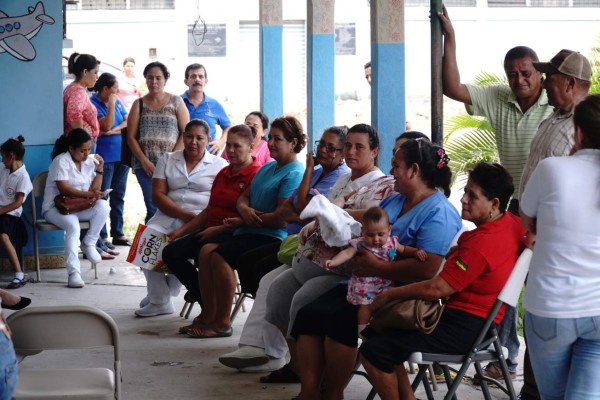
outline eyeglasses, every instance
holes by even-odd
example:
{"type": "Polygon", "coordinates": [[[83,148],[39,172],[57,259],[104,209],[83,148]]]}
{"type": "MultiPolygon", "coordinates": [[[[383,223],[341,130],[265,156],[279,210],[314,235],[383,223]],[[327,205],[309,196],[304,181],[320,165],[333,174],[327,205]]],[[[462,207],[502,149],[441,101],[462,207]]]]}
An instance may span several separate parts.
{"type": "Polygon", "coordinates": [[[340,148],[336,148],[331,144],[326,143],[322,140],[319,140],[314,143],[315,148],[320,148],[325,147],[326,151],[329,153],[335,153],[336,151],[340,151],[344,150],[340,148]]]}

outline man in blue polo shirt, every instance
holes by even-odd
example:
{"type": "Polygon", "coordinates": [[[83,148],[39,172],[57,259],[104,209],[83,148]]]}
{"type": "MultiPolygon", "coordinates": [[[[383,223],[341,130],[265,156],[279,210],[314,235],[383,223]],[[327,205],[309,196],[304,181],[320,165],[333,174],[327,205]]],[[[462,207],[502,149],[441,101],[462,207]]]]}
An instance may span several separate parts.
{"type": "Polygon", "coordinates": [[[221,152],[225,147],[228,132],[231,122],[221,104],[216,100],[207,96],[204,92],[204,88],[208,82],[205,66],[195,63],[188,66],[185,71],[185,78],[184,83],[188,86],[188,90],[181,96],[189,112],[190,119],[201,119],[207,122],[210,127],[210,152],[214,154],[221,152]],[[220,126],[222,130],[220,137],[216,140],[216,125],[220,126]]]}

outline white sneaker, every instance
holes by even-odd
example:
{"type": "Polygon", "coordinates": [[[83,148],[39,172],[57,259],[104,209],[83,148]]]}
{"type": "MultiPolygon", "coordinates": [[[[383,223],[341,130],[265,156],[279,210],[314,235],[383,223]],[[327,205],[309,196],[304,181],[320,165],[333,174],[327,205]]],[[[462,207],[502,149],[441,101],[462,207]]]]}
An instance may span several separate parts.
{"type": "Polygon", "coordinates": [[[167,314],[172,314],[175,312],[172,302],[162,305],[158,305],[150,303],[134,312],[137,316],[142,317],[150,317],[167,314]]]}
{"type": "Polygon", "coordinates": [[[247,345],[243,345],[236,350],[236,351],[219,356],[219,362],[224,365],[231,368],[238,369],[263,365],[269,362],[269,358],[265,353],[263,348],[247,345]]]}
{"type": "Polygon", "coordinates": [[[84,245],[82,242],[81,247],[82,252],[86,255],[86,256],[89,261],[95,264],[97,264],[101,262],[102,261],[101,257],[96,248],[95,245],[84,245]]]}
{"type": "Polygon", "coordinates": [[[71,288],[82,288],[85,286],[85,282],[83,281],[79,272],[74,272],[68,276],[68,287],[71,288]]]}
{"type": "Polygon", "coordinates": [[[268,362],[261,365],[255,366],[251,366],[244,368],[239,368],[239,371],[244,372],[270,372],[278,370],[286,365],[286,360],[284,356],[280,358],[269,358],[268,362]]]}
{"type": "Polygon", "coordinates": [[[139,306],[141,308],[142,308],[149,304],[150,302],[149,296],[146,296],[140,301],[139,306]]]}

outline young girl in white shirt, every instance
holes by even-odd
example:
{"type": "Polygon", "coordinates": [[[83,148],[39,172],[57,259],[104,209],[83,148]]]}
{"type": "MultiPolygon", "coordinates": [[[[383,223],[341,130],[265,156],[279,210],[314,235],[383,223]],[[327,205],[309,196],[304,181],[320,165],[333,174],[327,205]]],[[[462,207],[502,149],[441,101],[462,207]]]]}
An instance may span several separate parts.
{"type": "Polygon", "coordinates": [[[0,165],[0,244],[4,249],[15,272],[15,276],[6,289],[15,289],[24,286],[26,282],[20,261],[22,248],[27,242],[27,232],[24,224],[21,219],[22,205],[32,189],[32,184],[23,162],[25,151],[23,144],[25,140],[23,136],[8,139],[0,147],[0,153],[2,157],[2,165],[0,165]]]}

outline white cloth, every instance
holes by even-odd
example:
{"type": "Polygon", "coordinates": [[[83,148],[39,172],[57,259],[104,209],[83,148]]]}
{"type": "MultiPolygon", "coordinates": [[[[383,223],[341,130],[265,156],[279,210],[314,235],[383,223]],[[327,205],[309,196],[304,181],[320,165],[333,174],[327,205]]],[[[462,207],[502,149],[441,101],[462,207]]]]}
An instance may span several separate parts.
{"type": "MultiPolygon", "coordinates": [[[[0,166],[0,207],[6,206],[15,202],[16,193],[24,193],[24,201],[32,189],[32,183],[24,165],[23,165],[12,173],[2,163],[0,166]]],[[[8,214],[20,217],[23,209],[22,206],[18,208],[7,213],[8,214]]]]}
{"type": "Polygon", "coordinates": [[[324,195],[316,195],[310,201],[300,215],[301,220],[313,217],[317,217],[319,221],[320,229],[323,240],[330,247],[342,247],[348,244],[349,240],[360,235],[361,228],[361,224],[341,208],[332,204],[324,195]]]}
{"type": "Polygon", "coordinates": [[[552,157],[542,160],[534,171],[525,188],[520,204],[523,211],[528,217],[537,218],[537,236],[524,297],[524,305],[528,312],[541,317],[552,318],[580,318],[600,315],[600,303],[598,299],[598,289],[600,285],[600,188],[600,150],[584,149],[569,157],[552,157]]]}
{"type": "MultiPolygon", "coordinates": [[[[212,155],[207,150],[202,159],[188,175],[183,150],[170,153],[166,153],[159,159],[152,179],[166,179],[169,188],[168,195],[178,206],[197,214],[201,212],[208,204],[213,181],[220,170],[229,164],[223,158],[212,155]]],[[[163,305],[169,302],[171,296],[177,296],[182,285],[175,275],[144,270],[150,303],[158,305],[163,305]]],[[[184,224],[182,220],[166,215],[159,208],[154,216],[148,221],[148,226],[161,232],[168,233],[184,224]]]]}
{"type": "MultiPolygon", "coordinates": [[[[188,175],[183,150],[170,153],[166,153],[158,160],[152,179],[165,179],[168,184],[168,195],[179,207],[197,214],[202,211],[208,204],[213,182],[218,172],[229,164],[225,160],[206,151],[202,159],[188,175]]],[[[159,208],[148,223],[164,227],[169,232],[177,228],[176,219],[163,213],[159,208]]]]}
{"type": "Polygon", "coordinates": [[[279,329],[274,325],[265,320],[267,306],[266,301],[267,297],[267,293],[273,281],[282,273],[291,268],[289,265],[282,265],[264,276],[260,281],[256,296],[243,328],[239,342],[240,345],[247,345],[264,348],[267,355],[274,358],[281,358],[285,356],[288,350],[287,342],[279,329]]]}
{"type": "Polygon", "coordinates": [[[88,246],[95,246],[98,239],[101,228],[106,222],[110,211],[110,207],[107,201],[101,199],[96,202],[94,207],[73,214],[63,215],[54,206],[43,215],[47,221],[57,226],[65,231],[65,240],[64,238],[66,270],[69,275],[75,272],[80,272],[80,263],[78,255],[79,251],[80,226],[79,221],[89,221],[90,227],[82,240],[82,244],[88,246]]]}
{"type": "Polygon", "coordinates": [[[44,197],[42,205],[42,214],[45,218],[45,213],[49,210],[55,207],[54,198],[60,194],[57,186],[56,181],[68,181],[69,186],[81,191],[88,191],[92,182],[96,175],[96,165],[93,158],[89,157],[85,161],[81,162],[81,170],[78,170],[69,152],[68,151],[56,156],[50,165],[44,193],[44,197]]]}
{"type": "Polygon", "coordinates": [[[351,173],[341,176],[336,182],[331,189],[328,195],[329,199],[333,200],[341,196],[346,196],[353,192],[358,190],[376,179],[385,175],[385,174],[378,168],[354,180],[351,180],[351,173]]]}

